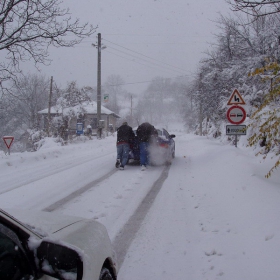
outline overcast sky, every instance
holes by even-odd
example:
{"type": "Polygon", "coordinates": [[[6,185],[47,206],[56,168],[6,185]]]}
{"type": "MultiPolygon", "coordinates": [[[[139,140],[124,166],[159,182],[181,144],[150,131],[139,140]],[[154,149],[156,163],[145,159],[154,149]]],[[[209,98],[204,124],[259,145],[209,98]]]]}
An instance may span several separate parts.
{"type": "Polygon", "coordinates": [[[50,56],[53,61],[51,66],[41,68],[46,77],[53,76],[58,85],[65,86],[67,82],[75,80],[79,86],[97,86],[97,50],[91,44],[97,42],[97,33],[102,33],[102,42],[107,48],[102,51],[102,84],[106,81],[107,77],[112,74],[120,75],[127,84],[124,88],[129,91],[137,94],[142,92],[148,84],[143,82],[149,81],[158,76],[165,77],[188,76],[195,72],[198,66],[200,59],[204,56],[203,52],[209,48],[209,43],[214,41],[213,33],[217,32],[215,21],[218,17],[219,12],[226,14],[230,13],[229,5],[222,0],[112,0],[65,0],[63,5],[70,8],[73,18],[79,17],[82,22],[88,22],[98,27],[97,32],[92,37],[84,40],[79,46],[72,48],[51,49],[50,56]]]}

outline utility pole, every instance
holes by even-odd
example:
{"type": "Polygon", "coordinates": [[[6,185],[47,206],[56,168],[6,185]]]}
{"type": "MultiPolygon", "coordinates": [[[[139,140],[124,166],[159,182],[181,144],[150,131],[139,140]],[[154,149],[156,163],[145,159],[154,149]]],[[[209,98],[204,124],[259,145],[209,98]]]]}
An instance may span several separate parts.
{"type": "Polygon", "coordinates": [[[53,80],[53,76],[51,76],[50,89],[49,97],[48,110],[48,119],[47,134],[49,138],[50,136],[50,132],[51,116],[51,111],[50,113],[51,108],[52,92],[53,80]]]}
{"type": "Polygon", "coordinates": [[[98,40],[97,45],[93,44],[91,45],[97,48],[98,52],[98,56],[97,71],[97,124],[98,128],[99,136],[101,139],[102,133],[102,128],[100,120],[101,120],[101,50],[106,48],[104,45],[102,48],[101,43],[101,33],[98,33],[98,40]]]}
{"type": "MultiPolygon", "coordinates": [[[[98,33],[98,47],[97,45],[98,53],[98,57],[97,80],[97,120],[98,126],[99,126],[101,118],[101,33],[98,33]]],[[[101,139],[101,134],[100,136],[101,139]]],[[[100,132],[101,133],[101,129],[100,132]]]]}
{"type": "Polygon", "coordinates": [[[130,125],[132,125],[132,104],[133,106],[132,102],[132,98],[133,98],[131,94],[131,106],[130,110],[131,108],[130,113],[130,123],[131,121],[130,125]]]}

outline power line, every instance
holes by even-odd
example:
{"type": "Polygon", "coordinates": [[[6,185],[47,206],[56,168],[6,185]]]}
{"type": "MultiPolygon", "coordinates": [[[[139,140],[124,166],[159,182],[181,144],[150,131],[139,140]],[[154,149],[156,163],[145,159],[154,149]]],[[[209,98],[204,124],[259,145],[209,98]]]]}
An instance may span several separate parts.
{"type": "MultiPolygon", "coordinates": [[[[148,81],[136,82],[130,83],[126,83],[120,84],[108,85],[111,86],[118,86],[129,85],[133,84],[132,85],[134,84],[147,83],[153,82],[155,80],[150,80],[148,81]]],[[[165,79],[174,79],[182,77],[193,76],[191,75],[181,75],[183,76],[179,76],[168,78],[162,78],[165,79]]]]}
{"type": "Polygon", "coordinates": [[[158,60],[150,57],[146,55],[140,53],[132,50],[128,48],[124,47],[120,45],[105,39],[102,39],[105,41],[120,47],[135,53],[139,55],[143,56],[150,59],[161,63],[162,64],[168,65],[169,67],[176,68],[184,72],[188,72],[186,70],[172,65],[170,64],[165,63],[158,60]]]}
{"type": "MultiPolygon", "coordinates": [[[[179,73],[186,72],[186,70],[172,65],[170,64],[165,63],[153,58],[135,51],[117,44],[110,41],[102,38],[103,41],[106,41],[112,44],[122,48],[131,52],[136,53],[136,54],[147,58],[155,61],[160,63],[161,64],[156,63],[150,61],[123,51],[117,49],[110,46],[108,47],[114,50],[122,53],[129,56],[134,57],[136,58],[155,65],[158,67],[163,68],[163,70],[174,71],[181,72],[179,73]],[[166,65],[170,68],[170,67],[175,68],[181,70],[179,71],[174,69],[164,69],[162,65],[159,65],[162,64],[166,65]]],[[[109,49],[105,48],[104,49],[105,51],[112,54],[137,63],[142,65],[146,67],[155,68],[145,64],[139,62],[129,58],[121,56],[107,50],[109,49]]],[[[145,81],[129,83],[118,84],[112,85],[108,85],[111,86],[116,86],[129,85],[145,83],[149,83],[155,81],[153,80],[148,80],[150,81],[145,81]]],[[[177,76],[172,78],[168,78],[168,79],[172,79],[182,77],[192,76],[187,74],[185,75],[177,76]]]]}
{"type": "MultiPolygon", "coordinates": [[[[209,37],[213,37],[209,35],[184,35],[183,33],[179,34],[172,35],[168,34],[169,35],[163,34],[134,34],[136,33],[131,34],[127,34],[107,33],[109,34],[104,34],[102,35],[109,36],[117,36],[134,37],[165,37],[163,38],[170,37],[177,37],[181,38],[183,37],[188,38],[192,37],[196,38],[200,37],[202,38],[209,37]]],[[[75,36],[73,35],[72,35],[73,37],[75,36]]]]}
{"type": "Polygon", "coordinates": [[[144,66],[148,66],[148,67],[156,69],[155,67],[152,67],[136,61],[133,59],[125,57],[110,51],[107,50],[109,49],[105,49],[105,51],[114,55],[125,59],[139,64],[144,66]]]}
{"type": "MultiPolygon", "coordinates": [[[[151,68],[159,70],[158,69],[158,68],[152,66],[136,61],[133,59],[128,58],[114,53],[107,50],[107,49],[103,50],[105,51],[112,54],[120,57],[133,62],[136,63],[137,63],[146,67],[147,67],[151,68]]],[[[174,70],[164,69],[162,70],[168,71],[166,70],[174,72],[174,70]]]]}
{"type": "MultiPolygon", "coordinates": [[[[122,53],[126,55],[128,55],[137,59],[139,59],[151,64],[153,64],[159,67],[163,68],[164,66],[161,65],[157,63],[153,62],[147,60],[136,56],[122,51],[112,47],[109,47],[109,48],[122,53]]],[[[177,71],[179,70],[169,68],[169,69],[165,67],[167,70],[175,72],[173,71],[175,71],[181,74],[182,74],[183,71],[177,71]]],[[[134,62],[138,62],[137,61],[130,59],[128,59],[134,62]]],[[[142,65],[144,65],[143,63],[142,65]]]]}

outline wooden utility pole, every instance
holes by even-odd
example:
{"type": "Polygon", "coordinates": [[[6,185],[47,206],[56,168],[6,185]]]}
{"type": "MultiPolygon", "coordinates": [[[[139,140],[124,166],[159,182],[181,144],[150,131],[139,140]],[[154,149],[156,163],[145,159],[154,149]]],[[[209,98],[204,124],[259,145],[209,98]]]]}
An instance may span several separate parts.
{"type": "Polygon", "coordinates": [[[48,106],[48,121],[47,132],[47,136],[50,137],[50,133],[51,119],[51,108],[52,94],[53,78],[53,76],[51,76],[50,87],[49,99],[48,106]]]}
{"type": "Polygon", "coordinates": [[[131,106],[130,110],[131,108],[130,113],[130,123],[131,121],[130,125],[132,125],[132,104],[133,106],[132,102],[133,98],[131,94],[131,106]]]}
{"type": "MultiPolygon", "coordinates": [[[[98,47],[97,45],[98,51],[98,61],[97,78],[97,119],[98,127],[101,119],[101,33],[98,33],[98,47]]],[[[101,135],[100,136],[101,138],[101,135]]]]}
{"type": "Polygon", "coordinates": [[[91,45],[97,48],[98,52],[98,56],[97,71],[97,126],[99,134],[100,139],[101,138],[102,132],[102,126],[100,122],[101,118],[101,50],[106,48],[106,47],[101,45],[101,33],[98,33],[98,40],[97,45],[93,44],[91,45]]]}

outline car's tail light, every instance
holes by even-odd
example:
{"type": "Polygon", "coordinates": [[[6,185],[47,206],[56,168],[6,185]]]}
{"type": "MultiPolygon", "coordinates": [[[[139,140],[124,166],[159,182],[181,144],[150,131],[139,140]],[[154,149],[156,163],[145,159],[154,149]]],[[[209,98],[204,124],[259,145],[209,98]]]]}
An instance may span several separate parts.
{"type": "Polygon", "coordinates": [[[164,148],[168,148],[168,144],[166,143],[160,143],[159,146],[164,148]]]}

